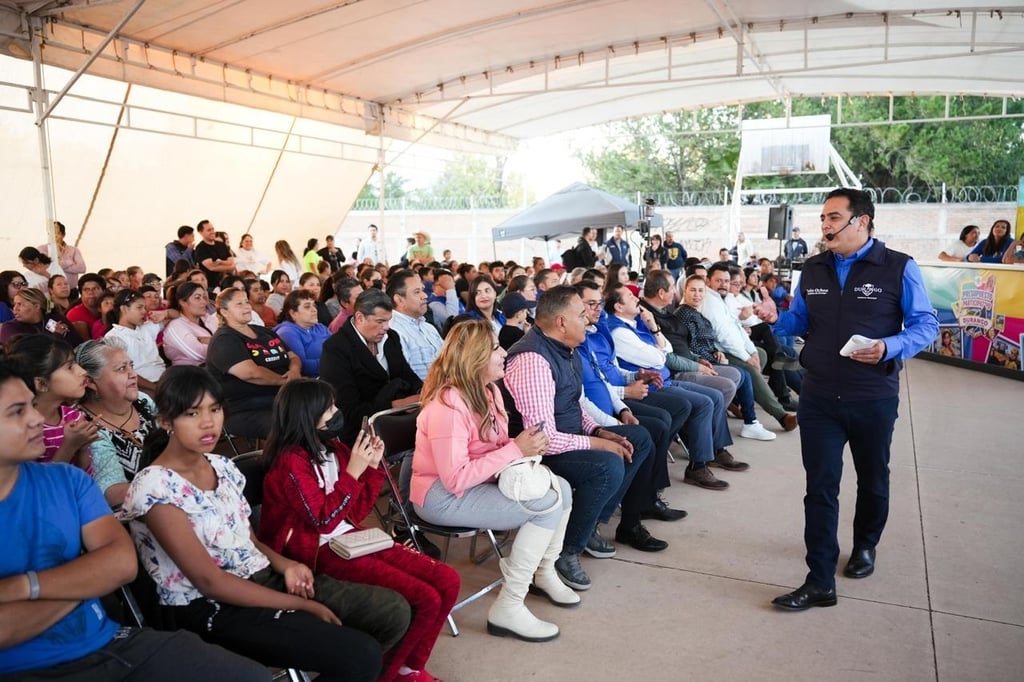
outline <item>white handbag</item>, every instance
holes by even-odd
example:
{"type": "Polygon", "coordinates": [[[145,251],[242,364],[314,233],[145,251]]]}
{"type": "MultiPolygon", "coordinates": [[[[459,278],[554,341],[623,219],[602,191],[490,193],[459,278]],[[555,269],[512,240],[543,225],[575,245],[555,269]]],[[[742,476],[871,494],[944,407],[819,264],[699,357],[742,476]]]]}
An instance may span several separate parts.
{"type": "Polygon", "coordinates": [[[561,487],[554,473],[541,462],[540,455],[518,459],[506,465],[497,475],[499,490],[508,498],[521,504],[525,510],[532,514],[546,514],[561,506],[561,487]],[[556,499],[549,508],[542,510],[532,509],[521,503],[542,499],[552,488],[556,493],[556,499]]]}

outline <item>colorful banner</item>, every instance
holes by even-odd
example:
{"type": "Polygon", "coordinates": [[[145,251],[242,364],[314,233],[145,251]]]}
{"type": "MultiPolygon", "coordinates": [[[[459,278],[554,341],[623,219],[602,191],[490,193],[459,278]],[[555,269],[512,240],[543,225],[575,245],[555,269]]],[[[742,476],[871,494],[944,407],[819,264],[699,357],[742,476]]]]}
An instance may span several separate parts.
{"type": "Polygon", "coordinates": [[[930,299],[938,316],[940,328],[937,338],[926,351],[942,356],[969,360],[974,362],[1022,371],[1021,351],[1024,344],[1024,269],[1001,266],[993,267],[927,264],[922,264],[921,268],[930,299]]]}

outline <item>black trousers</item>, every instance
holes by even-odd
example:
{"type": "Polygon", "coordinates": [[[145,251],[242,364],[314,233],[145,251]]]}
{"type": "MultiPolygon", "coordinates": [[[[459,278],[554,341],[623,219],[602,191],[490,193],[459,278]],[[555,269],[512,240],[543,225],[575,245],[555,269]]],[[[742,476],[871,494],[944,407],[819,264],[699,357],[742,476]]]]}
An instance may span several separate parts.
{"type": "Polygon", "coordinates": [[[804,502],[806,559],[809,572],[806,580],[824,588],[834,587],[839,552],[838,533],[840,483],[842,475],[844,446],[849,443],[857,476],[856,506],[853,527],[853,550],[874,548],[879,541],[887,520],[889,505],[889,468],[891,441],[898,410],[898,397],[858,401],[843,401],[808,395],[802,396],[798,409],[802,454],[807,480],[804,502]]]}

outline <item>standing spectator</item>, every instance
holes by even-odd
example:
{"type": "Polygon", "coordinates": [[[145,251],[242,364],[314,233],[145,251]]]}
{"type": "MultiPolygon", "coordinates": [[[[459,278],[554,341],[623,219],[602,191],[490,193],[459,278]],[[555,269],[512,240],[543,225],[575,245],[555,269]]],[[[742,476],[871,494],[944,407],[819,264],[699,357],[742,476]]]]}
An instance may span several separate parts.
{"type": "MultiPolygon", "coordinates": [[[[787,260],[792,261],[798,261],[806,258],[809,254],[808,246],[805,240],[801,236],[801,232],[799,227],[793,227],[790,239],[786,242],[784,250],[787,260]]],[[[745,263],[740,264],[745,266],[745,263]]]]}
{"type": "Polygon", "coordinates": [[[665,267],[666,250],[663,245],[661,235],[651,235],[648,246],[644,253],[645,270],[660,269],[665,267]]]}
{"type": "Polygon", "coordinates": [[[165,276],[170,278],[178,261],[185,261],[188,265],[187,270],[195,267],[193,247],[195,239],[195,230],[191,226],[183,225],[177,230],[177,239],[167,244],[165,248],[165,276]]]}
{"type": "MultiPolygon", "coordinates": [[[[86,266],[80,250],[76,247],[66,242],[66,228],[60,221],[53,221],[54,233],[57,250],[57,261],[72,288],[77,285],[78,277],[86,271],[86,266]]],[[[42,244],[37,249],[43,254],[49,256],[49,244],[42,244]]]]}
{"type": "Polygon", "coordinates": [[[297,283],[303,269],[302,263],[296,255],[286,240],[278,240],[275,244],[275,252],[278,259],[278,269],[284,271],[288,277],[289,283],[297,283]]]}
{"type": "Polygon", "coordinates": [[[325,239],[325,247],[321,249],[317,252],[320,257],[329,264],[331,273],[337,273],[345,259],[344,253],[340,249],[335,247],[335,239],[333,235],[327,235],[325,239]]]}
{"type": "Polygon", "coordinates": [[[387,261],[382,240],[378,240],[378,227],[371,223],[368,227],[368,233],[367,237],[361,240],[358,246],[355,260],[357,264],[370,263],[368,264],[386,263],[387,261]]]}
{"type": "Polygon", "coordinates": [[[630,245],[623,237],[623,225],[616,225],[613,230],[613,235],[604,245],[608,260],[606,265],[619,264],[625,265],[628,271],[632,266],[632,257],[630,245]]]}
{"type": "Polygon", "coordinates": [[[675,241],[671,231],[665,233],[665,238],[664,245],[665,253],[663,261],[663,267],[669,270],[672,274],[673,279],[678,282],[688,256],[686,249],[682,244],[675,241]]]}
{"type": "Polygon", "coordinates": [[[202,241],[194,247],[194,259],[197,265],[206,276],[209,290],[212,294],[218,289],[221,278],[234,270],[235,263],[228,246],[216,238],[214,225],[208,220],[201,220],[197,227],[202,241]]]}
{"type": "Polygon", "coordinates": [[[591,268],[596,264],[597,256],[592,244],[596,242],[597,232],[594,227],[584,227],[576,245],[571,249],[562,254],[561,258],[563,266],[568,270],[578,267],[591,268]]]}
{"type": "Polygon", "coordinates": [[[845,445],[849,443],[858,480],[852,551],[843,573],[848,578],[866,578],[874,572],[877,547],[886,524],[889,506],[889,466],[891,442],[899,403],[900,371],[904,361],[932,343],[940,330],[919,267],[908,255],[891,250],[874,237],[874,206],[867,191],[841,188],[828,193],[822,211],[822,228],[830,253],[814,256],[806,262],[790,310],[780,315],[768,301],[754,308],[759,317],[775,325],[775,333],[782,336],[799,335],[807,339],[800,359],[806,370],[799,406],[803,464],[806,471],[806,493],[804,497],[806,562],[810,572],[799,589],[774,599],[773,604],[788,611],[836,605],[835,575],[838,559],[839,494],[845,445]],[[854,333],[873,340],[846,357],[840,351],[854,333]]]}
{"type": "Polygon", "coordinates": [[[756,260],[757,255],[753,243],[747,240],[743,232],[737,233],[737,241],[735,246],[736,256],[736,261],[740,266],[744,266],[751,262],[756,260]]]}
{"type": "Polygon", "coordinates": [[[1002,263],[1004,255],[1014,241],[1010,229],[1010,224],[1007,220],[999,219],[994,222],[987,237],[973,248],[964,260],[972,262],[1002,263]]]}
{"type": "Polygon", "coordinates": [[[318,274],[318,266],[321,260],[317,250],[319,242],[316,238],[309,238],[303,253],[302,264],[303,262],[302,273],[318,274]]]}
{"type": "Polygon", "coordinates": [[[271,264],[269,258],[254,249],[253,235],[245,234],[240,238],[240,248],[236,251],[235,262],[236,270],[240,273],[247,270],[257,275],[266,274],[270,272],[271,264]]]}
{"type": "Polygon", "coordinates": [[[434,258],[433,248],[430,242],[429,234],[422,230],[414,232],[415,243],[409,247],[406,256],[409,263],[416,261],[426,264],[432,262],[434,258]]]}

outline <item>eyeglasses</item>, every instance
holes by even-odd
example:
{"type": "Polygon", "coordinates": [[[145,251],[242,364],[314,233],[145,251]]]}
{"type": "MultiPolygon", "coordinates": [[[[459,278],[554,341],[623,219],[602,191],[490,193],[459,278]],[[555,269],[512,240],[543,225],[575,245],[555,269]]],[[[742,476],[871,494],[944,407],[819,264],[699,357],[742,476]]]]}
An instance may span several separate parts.
{"type": "Polygon", "coordinates": [[[12,281],[9,285],[15,288],[22,288],[27,286],[27,282],[25,281],[12,281]]]}
{"type": "Polygon", "coordinates": [[[594,301],[584,301],[585,307],[592,309],[599,309],[603,302],[600,300],[596,300],[594,301]]]}

